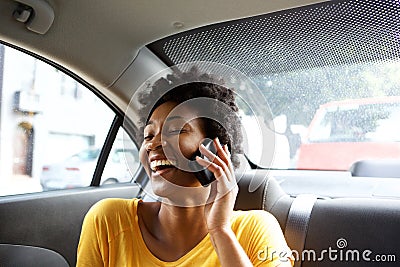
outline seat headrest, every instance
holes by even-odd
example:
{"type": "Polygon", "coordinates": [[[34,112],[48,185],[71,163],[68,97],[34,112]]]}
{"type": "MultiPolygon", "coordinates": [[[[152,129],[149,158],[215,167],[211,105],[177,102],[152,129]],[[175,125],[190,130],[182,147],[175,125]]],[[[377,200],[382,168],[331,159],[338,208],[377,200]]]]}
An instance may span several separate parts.
{"type": "Polygon", "coordinates": [[[261,209],[265,210],[270,211],[274,205],[282,196],[286,195],[280,187],[276,180],[271,176],[269,176],[269,170],[252,170],[250,171],[246,171],[245,173],[237,175],[239,190],[235,205],[235,210],[242,210],[261,209]]]}
{"type": "Polygon", "coordinates": [[[374,160],[363,160],[355,162],[350,168],[350,173],[351,171],[352,176],[363,177],[371,177],[394,178],[400,178],[400,159],[378,159],[374,160]]]}

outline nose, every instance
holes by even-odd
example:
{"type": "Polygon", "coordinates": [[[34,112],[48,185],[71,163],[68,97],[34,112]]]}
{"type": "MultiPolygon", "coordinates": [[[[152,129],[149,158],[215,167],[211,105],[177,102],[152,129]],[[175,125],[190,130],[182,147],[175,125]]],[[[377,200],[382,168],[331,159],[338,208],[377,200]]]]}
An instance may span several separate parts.
{"type": "Polygon", "coordinates": [[[151,142],[150,142],[145,145],[146,151],[151,152],[149,151],[154,151],[160,149],[164,146],[165,146],[166,142],[166,141],[161,140],[161,135],[158,135],[154,137],[151,142]]]}

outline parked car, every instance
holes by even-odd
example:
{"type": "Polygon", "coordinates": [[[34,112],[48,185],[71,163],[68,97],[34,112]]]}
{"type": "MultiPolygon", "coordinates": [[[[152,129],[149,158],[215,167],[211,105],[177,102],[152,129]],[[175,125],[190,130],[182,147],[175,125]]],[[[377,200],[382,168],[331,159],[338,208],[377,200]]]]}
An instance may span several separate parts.
{"type": "Polygon", "coordinates": [[[317,111],[308,129],[306,142],[303,142],[300,147],[297,168],[302,169],[315,169],[317,165],[319,169],[330,170],[349,170],[354,163],[363,160],[396,159],[400,159],[400,126],[398,122],[400,121],[400,97],[396,96],[381,97],[335,101],[321,105],[317,111]]]}
{"type": "MultiPolygon", "coordinates": [[[[40,181],[44,190],[61,189],[65,188],[84,187],[90,185],[93,175],[101,150],[101,148],[89,148],[69,157],[65,160],[61,162],[43,166],[40,181]]],[[[138,158],[138,151],[134,149],[115,148],[110,151],[111,154],[104,170],[103,175],[102,184],[120,183],[129,182],[132,180],[132,175],[131,170],[136,168],[139,163],[138,158]]]]}

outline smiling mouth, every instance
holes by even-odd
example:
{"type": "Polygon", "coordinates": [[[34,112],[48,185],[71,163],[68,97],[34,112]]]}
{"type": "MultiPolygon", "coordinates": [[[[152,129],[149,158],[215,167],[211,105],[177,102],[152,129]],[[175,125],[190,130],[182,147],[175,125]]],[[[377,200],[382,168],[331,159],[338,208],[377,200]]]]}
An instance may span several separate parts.
{"type": "Polygon", "coordinates": [[[153,172],[170,168],[174,168],[176,163],[175,161],[165,160],[155,160],[150,163],[150,167],[153,172]]]}

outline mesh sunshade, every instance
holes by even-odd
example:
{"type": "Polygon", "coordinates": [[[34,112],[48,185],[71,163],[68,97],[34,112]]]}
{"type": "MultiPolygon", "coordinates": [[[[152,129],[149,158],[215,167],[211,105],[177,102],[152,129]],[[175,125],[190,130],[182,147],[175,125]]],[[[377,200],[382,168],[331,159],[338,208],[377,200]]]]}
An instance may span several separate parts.
{"type": "Polygon", "coordinates": [[[356,0],[352,1],[334,1],[245,19],[212,25],[163,39],[148,46],[169,65],[177,64],[192,61],[209,61],[226,64],[239,70],[250,76],[254,76],[333,65],[398,59],[400,55],[400,1],[356,0]]]}

